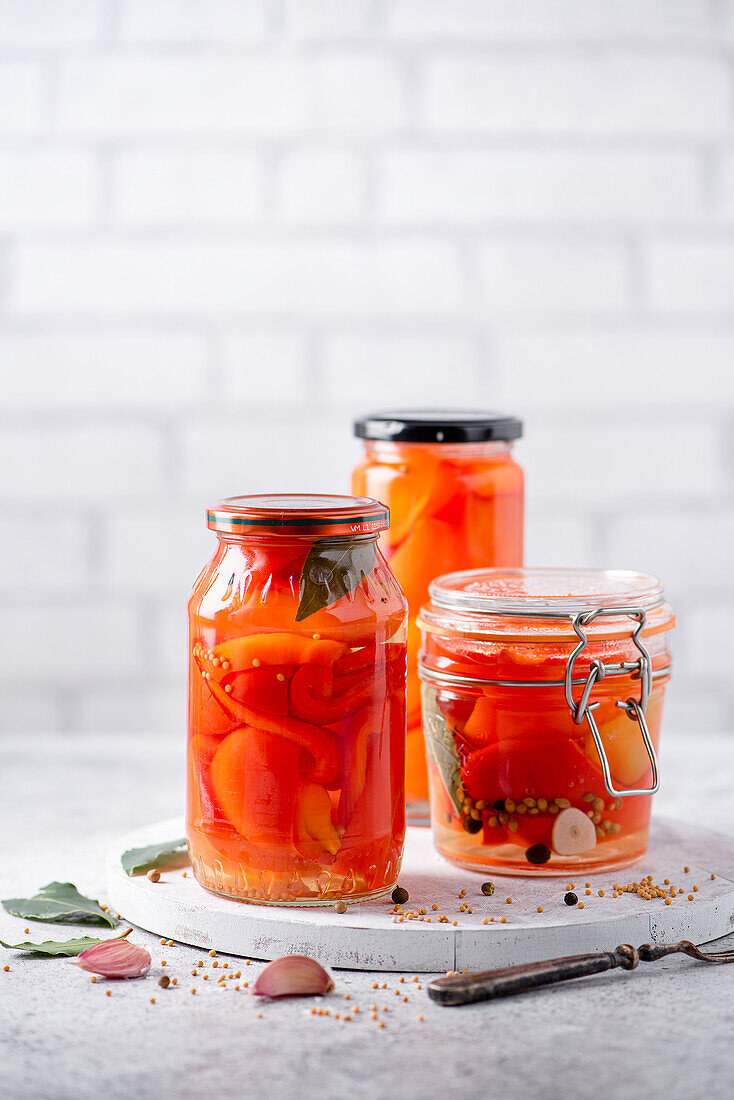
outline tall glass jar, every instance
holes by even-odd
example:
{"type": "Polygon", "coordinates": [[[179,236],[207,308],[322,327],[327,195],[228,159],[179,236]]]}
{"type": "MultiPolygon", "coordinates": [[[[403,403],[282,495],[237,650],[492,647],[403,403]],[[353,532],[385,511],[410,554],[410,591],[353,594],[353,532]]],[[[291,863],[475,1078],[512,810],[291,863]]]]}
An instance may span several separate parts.
{"type": "Polygon", "coordinates": [[[378,533],[388,527],[388,509],[372,499],[334,496],[259,496],[226,498],[208,511],[208,526],[219,538],[215,554],[198,579],[189,603],[189,700],[187,834],[194,875],[206,889],[243,901],[288,905],[310,905],[370,898],[391,889],[397,880],[404,838],[405,695],[407,603],[377,544],[378,533]]]}
{"type": "Polygon", "coordinates": [[[665,690],[671,671],[669,639],[675,619],[656,578],[625,571],[497,570],[468,571],[438,578],[430,587],[430,600],[421,612],[424,729],[429,762],[432,825],[438,851],[453,862],[470,868],[528,874],[563,874],[614,869],[635,861],[647,850],[651,797],[658,785],[657,751],[665,690]]]}
{"type": "Polygon", "coordinates": [[[524,477],[512,455],[513,441],[522,435],[522,423],[515,418],[491,412],[413,410],[379,412],[355,421],[355,434],[364,440],[364,455],[353,472],[351,491],[377,498],[391,509],[391,525],[380,537],[382,548],[408,600],[411,615],[408,638],[408,724],[406,794],[409,821],[415,824],[428,822],[428,782],[421,722],[420,687],[416,668],[421,635],[415,621],[419,608],[427,599],[429,582],[438,575],[456,570],[492,566],[522,566],[523,558],[524,477]]]}

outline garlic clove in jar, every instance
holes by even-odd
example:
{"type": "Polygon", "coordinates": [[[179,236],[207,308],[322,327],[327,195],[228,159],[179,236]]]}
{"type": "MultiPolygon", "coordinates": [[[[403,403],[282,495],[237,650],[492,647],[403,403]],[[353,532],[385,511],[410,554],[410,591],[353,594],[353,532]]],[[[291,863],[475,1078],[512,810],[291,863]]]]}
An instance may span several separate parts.
{"type": "Polygon", "coordinates": [[[556,854],[564,856],[578,855],[591,850],[596,846],[596,829],[590,818],[580,810],[572,806],[561,811],[555,819],[552,832],[552,846],[556,854]]]}

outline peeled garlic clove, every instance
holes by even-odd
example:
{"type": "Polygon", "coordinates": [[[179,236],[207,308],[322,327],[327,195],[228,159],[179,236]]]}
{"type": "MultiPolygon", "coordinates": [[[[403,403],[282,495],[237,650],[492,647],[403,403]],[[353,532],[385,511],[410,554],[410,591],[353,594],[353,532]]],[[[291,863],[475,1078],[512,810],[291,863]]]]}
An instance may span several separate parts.
{"type": "Polygon", "coordinates": [[[590,818],[580,810],[572,806],[561,811],[555,818],[552,833],[552,847],[557,854],[565,856],[578,855],[593,849],[596,845],[596,829],[590,818]]]}
{"type": "Polygon", "coordinates": [[[325,969],[315,960],[303,955],[289,955],[277,959],[268,964],[255,981],[252,994],[274,998],[282,996],[315,995],[330,992],[334,987],[334,983],[325,969]]]}
{"type": "Polygon", "coordinates": [[[70,961],[84,970],[111,978],[125,978],[140,977],[147,973],[151,965],[151,957],[147,949],[128,942],[125,937],[118,937],[90,947],[70,961]]]}

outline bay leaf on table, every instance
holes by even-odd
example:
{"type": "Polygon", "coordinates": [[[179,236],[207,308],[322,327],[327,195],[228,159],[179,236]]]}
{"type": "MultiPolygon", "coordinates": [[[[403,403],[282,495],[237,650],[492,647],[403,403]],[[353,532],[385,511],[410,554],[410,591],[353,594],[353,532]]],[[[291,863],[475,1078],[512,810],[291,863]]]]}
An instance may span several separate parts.
{"type": "Polygon", "coordinates": [[[361,580],[373,571],[376,561],[376,545],[374,541],[351,541],[345,544],[329,540],[316,540],[311,547],[303,567],[300,583],[300,601],[295,618],[298,623],[318,611],[330,606],[354,590],[361,580]]]}
{"type": "Polygon", "coordinates": [[[121,857],[122,866],[128,876],[140,875],[152,869],[163,870],[171,870],[186,866],[190,863],[186,838],[146,846],[125,851],[121,857]]]}
{"type": "Polygon", "coordinates": [[[104,911],[96,900],[91,899],[81,894],[72,883],[52,882],[41,888],[32,898],[2,899],[2,905],[8,913],[26,920],[36,920],[46,922],[82,924],[102,924],[112,928],[116,927],[118,921],[112,914],[104,911]]]}
{"type": "MultiPolygon", "coordinates": [[[[61,941],[45,941],[38,943],[27,941],[21,943],[13,944],[0,940],[0,946],[14,950],[22,951],[28,954],[52,957],[72,957],[78,955],[89,947],[105,942],[105,938],[101,939],[92,937],[82,937],[61,941]]],[[[113,937],[110,939],[119,939],[123,937],[113,937]]]]}

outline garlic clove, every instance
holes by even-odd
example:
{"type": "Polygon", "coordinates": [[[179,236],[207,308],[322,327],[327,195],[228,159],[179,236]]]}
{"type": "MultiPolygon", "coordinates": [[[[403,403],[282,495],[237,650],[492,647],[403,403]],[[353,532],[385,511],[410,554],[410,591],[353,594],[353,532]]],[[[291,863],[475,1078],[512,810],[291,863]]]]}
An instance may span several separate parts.
{"type": "Polygon", "coordinates": [[[147,973],[151,965],[151,955],[145,948],[132,944],[124,936],[104,941],[87,949],[70,961],[84,970],[110,978],[125,978],[140,977],[147,973]]]}
{"type": "Polygon", "coordinates": [[[596,829],[590,818],[580,810],[573,807],[569,807],[562,810],[556,817],[553,825],[552,836],[552,847],[557,854],[565,856],[578,855],[593,849],[596,845],[596,829]]]}
{"type": "Polygon", "coordinates": [[[333,980],[326,970],[315,960],[303,955],[289,955],[277,959],[268,964],[255,981],[252,993],[256,995],[271,997],[326,994],[334,988],[333,980]]]}

